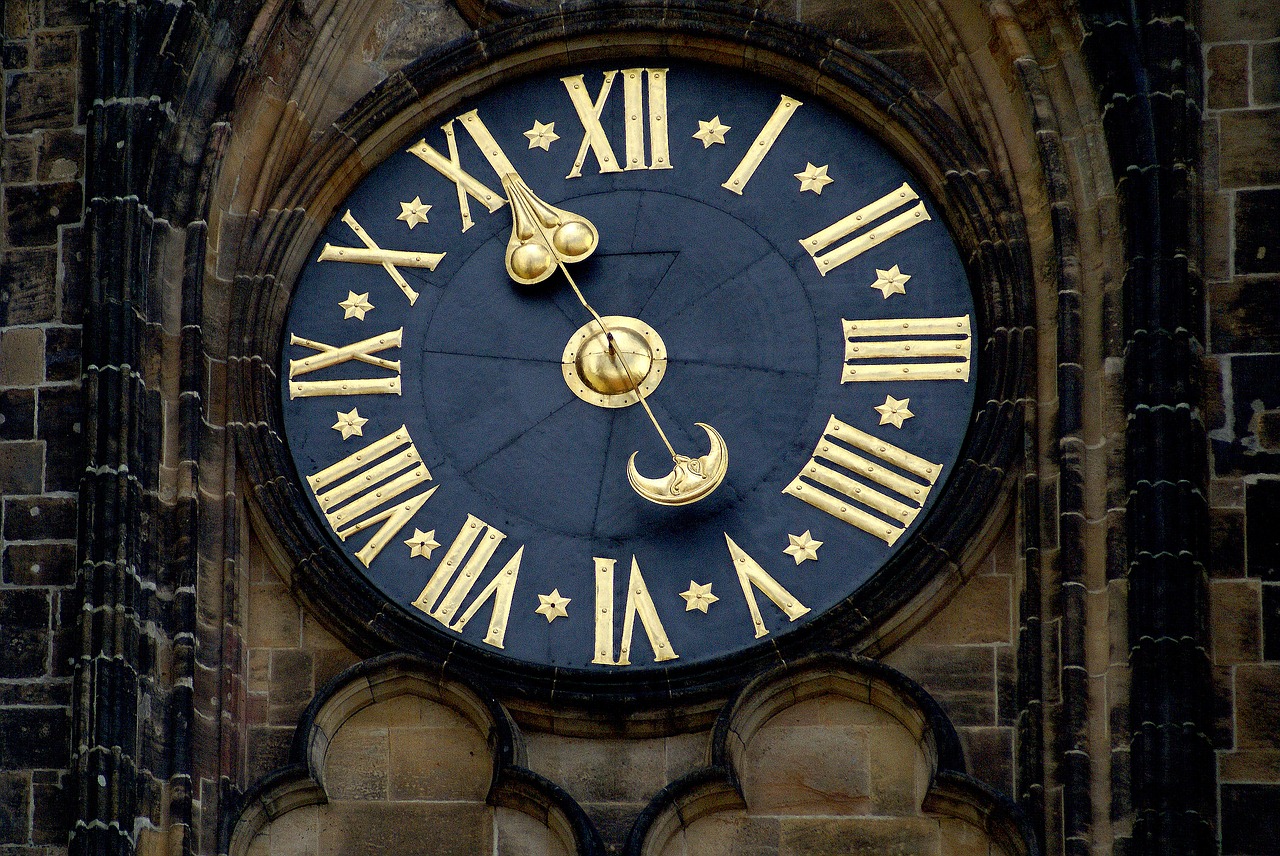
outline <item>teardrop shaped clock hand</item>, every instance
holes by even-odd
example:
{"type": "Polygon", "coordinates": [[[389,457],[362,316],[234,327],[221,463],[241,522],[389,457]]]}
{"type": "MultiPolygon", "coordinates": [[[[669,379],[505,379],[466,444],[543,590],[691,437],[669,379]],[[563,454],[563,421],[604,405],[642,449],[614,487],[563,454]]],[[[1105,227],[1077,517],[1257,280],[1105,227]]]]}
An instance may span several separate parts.
{"type": "Polygon", "coordinates": [[[728,452],[722,436],[709,424],[698,422],[710,441],[708,454],[694,458],[676,452],[648,403],[644,390],[633,374],[610,327],[585,298],[565,265],[589,258],[598,245],[599,236],[595,226],[584,217],[548,204],[535,195],[517,174],[511,173],[501,177],[512,208],[513,226],[506,254],[506,268],[511,278],[519,284],[529,285],[544,281],[558,267],[563,273],[581,305],[588,311],[605,337],[610,355],[625,373],[628,387],[635,395],[672,457],[674,465],[671,472],[659,479],[641,476],[635,466],[636,451],[627,461],[628,482],[641,497],[658,504],[676,506],[691,504],[709,496],[722,482],[728,470],[728,452]]]}

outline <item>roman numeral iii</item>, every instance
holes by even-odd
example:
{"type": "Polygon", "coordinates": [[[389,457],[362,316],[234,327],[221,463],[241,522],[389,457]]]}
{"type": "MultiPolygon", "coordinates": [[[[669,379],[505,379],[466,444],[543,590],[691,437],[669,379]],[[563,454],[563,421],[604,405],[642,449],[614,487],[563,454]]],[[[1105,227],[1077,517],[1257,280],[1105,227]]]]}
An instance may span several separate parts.
{"type": "Polygon", "coordinates": [[[832,416],[810,460],[783,492],[893,545],[916,518],[938,477],[942,467],[849,425],[832,416]]]}
{"type": "Polygon", "coordinates": [[[343,346],[334,346],[291,334],[290,343],[320,352],[311,356],[290,361],[290,398],[342,395],[379,394],[401,394],[401,366],[398,360],[389,360],[373,355],[382,350],[401,347],[403,328],[343,346]],[[393,377],[305,381],[298,381],[293,378],[352,361],[362,362],[394,373],[393,377]]]}
{"type": "Polygon", "coordinates": [[[482,574],[506,535],[473,515],[468,514],[467,519],[450,545],[429,581],[412,605],[454,631],[461,632],[479,609],[492,598],[493,603],[489,624],[483,642],[493,647],[503,648],[505,633],[524,548],[520,547],[459,616],[464,601],[482,574]]]}
{"type": "Polygon", "coordinates": [[[914,226],[931,219],[917,193],[905,181],[900,187],[816,233],[799,241],[814,260],[821,275],[825,275],[845,263],[914,226]],[[850,240],[820,255],[821,251],[846,238],[850,240]],[[882,217],[900,209],[904,209],[890,219],[877,223],[882,217]]]}
{"type": "Polygon", "coordinates": [[[431,496],[436,487],[402,498],[407,493],[431,480],[430,472],[423,462],[404,425],[397,430],[306,479],[334,533],[342,540],[371,527],[381,524],[369,541],[356,553],[356,557],[367,567],[431,496]]]}
{"type": "Polygon", "coordinates": [[[967,316],[909,319],[842,320],[846,342],[845,363],[842,373],[841,383],[900,380],[969,380],[971,344],[970,318],[967,316]]]}
{"type": "Polygon", "coordinates": [[[630,170],[671,168],[667,126],[666,81],[667,68],[632,68],[604,72],[602,85],[594,101],[589,97],[583,75],[569,76],[562,79],[584,131],[573,166],[566,178],[580,177],[588,150],[594,155],[601,174],[630,170]],[[615,78],[622,74],[625,141],[625,160],[621,165],[600,121],[615,78]],[[649,159],[646,164],[644,145],[646,123],[649,137],[649,159]],[[647,82],[648,110],[643,108],[647,82]]]}

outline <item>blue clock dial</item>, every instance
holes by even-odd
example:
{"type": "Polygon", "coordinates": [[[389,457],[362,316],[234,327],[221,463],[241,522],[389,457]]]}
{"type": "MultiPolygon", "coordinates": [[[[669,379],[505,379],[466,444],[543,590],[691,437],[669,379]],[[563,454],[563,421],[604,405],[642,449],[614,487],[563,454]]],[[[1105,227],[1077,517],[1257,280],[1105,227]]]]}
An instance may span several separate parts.
{"type": "Polygon", "coordinates": [[[296,287],[285,330],[280,391],[288,448],[314,510],[339,551],[396,609],[444,638],[520,664],[588,673],[639,672],[710,663],[767,644],[818,620],[851,598],[907,544],[941,494],[959,455],[973,409],[980,333],[969,281],[942,215],[919,180],[867,131],[816,99],[800,99],[776,84],[704,64],[640,60],[571,67],[506,84],[423,123],[420,134],[369,173],[332,215],[296,287]],[[654,480],[680,468],[671,451],[692,460],[692,485],[719,441],[728,455],[724,479],[687,504],[659,504],[638,493],[628,469],[654,480]],[[518,223],[522,189],[557,212],[524,233],[518,223]],[[594,244],[585,226],[554,236],[567,215],[595,228],[594,244]]]}

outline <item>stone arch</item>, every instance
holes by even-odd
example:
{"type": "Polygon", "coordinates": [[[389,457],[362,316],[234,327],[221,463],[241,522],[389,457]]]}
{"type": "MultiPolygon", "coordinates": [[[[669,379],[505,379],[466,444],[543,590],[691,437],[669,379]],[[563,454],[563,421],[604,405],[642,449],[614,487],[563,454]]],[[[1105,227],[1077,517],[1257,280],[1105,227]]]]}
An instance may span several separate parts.
{"type": "Polygon", "coordinates": [[[1009,800],[967,775],[957,734],[938,704],[913,681],[883,664],[849,655],[819,654],[767,673],[750,683],[722,711],[713,734],[710,764],[675,782],[656,795],[634,826],[626,848],[629,856],[681,856],[745,852],[769,854],[941,853],[945,856],[1033,856],[1040,851],[1020,811],[1009,800]]]}
{"type": "Polygon", "coordinates": [[[225,820],[221,852],[230,856],[273,856],[277,854],[363,854],[382,850],[485,855],[495,853],[602,854],[601,840],[584,812],[566,792],[525,766],[521,733],[503,707],[487,693],[460,680],[444,676],[421,660],[399,654],[365,660],[337,676],[315,697],[298,723],[288,764],[255,783],[225,820]]]}

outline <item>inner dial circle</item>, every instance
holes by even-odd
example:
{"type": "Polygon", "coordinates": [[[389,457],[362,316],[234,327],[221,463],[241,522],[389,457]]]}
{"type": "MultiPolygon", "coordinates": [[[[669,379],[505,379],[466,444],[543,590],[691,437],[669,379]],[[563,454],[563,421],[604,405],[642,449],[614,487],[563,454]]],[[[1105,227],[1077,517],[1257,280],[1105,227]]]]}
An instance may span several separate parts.
{"type": "Polygon", "coordinates": [[[576,397],[590,404],[605,408],[622,408],[638,403],[633,382],[646,397],[657,389],[666,371],[666,347],[660,335],[649,324],[630,316],[604,316],[602,320],[613,336],[617,351],[610,348],[607,336],[595,320],[583,325],[570,337],[562,356],[562,369],[565,382],[576,397]]]}

